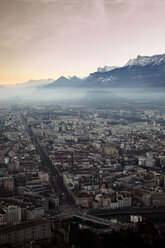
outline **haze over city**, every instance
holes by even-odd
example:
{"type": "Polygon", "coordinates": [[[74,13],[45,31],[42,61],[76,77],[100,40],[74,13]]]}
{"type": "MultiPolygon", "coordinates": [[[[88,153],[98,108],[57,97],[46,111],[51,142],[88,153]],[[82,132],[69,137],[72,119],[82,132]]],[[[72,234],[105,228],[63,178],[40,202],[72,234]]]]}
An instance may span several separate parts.
{"type": "Polygon", "coordinates": [[[56,79],[62,75],[67,77],[75,75],[79,77],[85,77],[90,73],[96,71],[98,66],[123,66],[129,59],[137,57],[137,55],[151,55],[164,53],[165,35],[164,21],[165,5],[164,0],[87,0],[80,1],[76,0],[0,0],[0,31],[1,35],[0,46],[0,85],[15,84],[24,82],[30,79],[52,78],[56,79]]]}

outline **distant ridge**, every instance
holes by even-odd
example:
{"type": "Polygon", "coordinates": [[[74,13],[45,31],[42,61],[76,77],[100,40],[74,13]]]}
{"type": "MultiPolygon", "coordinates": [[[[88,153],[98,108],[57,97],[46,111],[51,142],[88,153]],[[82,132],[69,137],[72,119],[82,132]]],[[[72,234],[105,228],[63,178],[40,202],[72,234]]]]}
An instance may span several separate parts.
{"type": "Polygon", "coordinates": [[[32,79],[27,82],[23,83],[17,86],[32,87],[38,86],[47,85],[53,82],[55,80],[51,79],[46,79],[32,80],[32,79]]]}
{"type": "Polygon", "coordinates": [[[83,80],[75,76],[68,79],[68,78],[62,76],[62,77],[59,78],[53,82],[45,86],[44,88],[49,88],[60,87],[65,88],[80,87],[82,82],[83,82],[83,80]]]}

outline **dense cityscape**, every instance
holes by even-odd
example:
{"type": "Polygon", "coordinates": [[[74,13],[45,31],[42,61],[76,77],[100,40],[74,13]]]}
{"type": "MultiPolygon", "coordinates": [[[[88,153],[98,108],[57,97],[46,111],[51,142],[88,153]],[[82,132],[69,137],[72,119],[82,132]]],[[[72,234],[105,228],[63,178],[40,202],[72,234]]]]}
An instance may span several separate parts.
{"type": "Polygon", "coordinates": [[[33,240],[52,238],[52,224],[68,218],[78,218],[84,221],[103,226],[110,230],[133,225],[137,222],[142,221],[142,213],[164,213],[165,199],[165,108],[163,103],[113,104],[109,107],[105,106],[95,107],[79,105],[60,105],[52,103],[8,104],[0,105],[0,225],[0,244],[4,245],[33,240]],[[112,218],[108,219],[104,217],[109,214],[114,215],[125,213],[130,214],[130,221],[126,223],[112,218]],[[20,234],[28,229],[27,235],[20,234]]]}

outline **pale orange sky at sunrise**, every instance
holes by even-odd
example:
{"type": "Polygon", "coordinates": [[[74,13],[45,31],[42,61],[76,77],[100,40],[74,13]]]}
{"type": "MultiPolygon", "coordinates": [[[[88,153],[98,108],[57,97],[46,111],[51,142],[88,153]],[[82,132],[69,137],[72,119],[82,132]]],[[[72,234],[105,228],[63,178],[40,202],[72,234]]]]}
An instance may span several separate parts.
{"type": "Polygon", "coordinates": [[[61,0],[0,0],[0,84],[12,84],[24,82],[30,79],[53,78],[55,79],[61,76],[71,76],[75,75],[81,77],[86,76],[90,73],[96,71],[97,67],[106,65],[113,66],[123,66],[130,59],[139,55],[151,55],[165,53],[165,0],[61,0]]]}

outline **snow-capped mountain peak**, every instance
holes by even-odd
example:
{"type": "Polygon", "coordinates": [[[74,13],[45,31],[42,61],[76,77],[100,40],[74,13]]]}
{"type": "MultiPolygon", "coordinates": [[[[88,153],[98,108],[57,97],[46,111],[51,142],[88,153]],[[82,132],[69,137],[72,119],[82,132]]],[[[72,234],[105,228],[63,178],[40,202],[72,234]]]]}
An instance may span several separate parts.
{"type": "Polygon", "coordinates": [[[119,67],[115,66],[107,66],[107,65],[103,67],[98,67],[97,70],[97,72],[105,72],[113,70],[119,67]]]}
{"type": "Polygon", "coordinates": [[[128,61],[128,63],[124,66],[146,66],[150,64],[151,66],[151,64],[154,65],[159,65],[163,63],[165,63],[165,54],[161,54],[163,55],[146,56],[142,56],[138,55],[136,59],[132,59],[128,61]]]}

